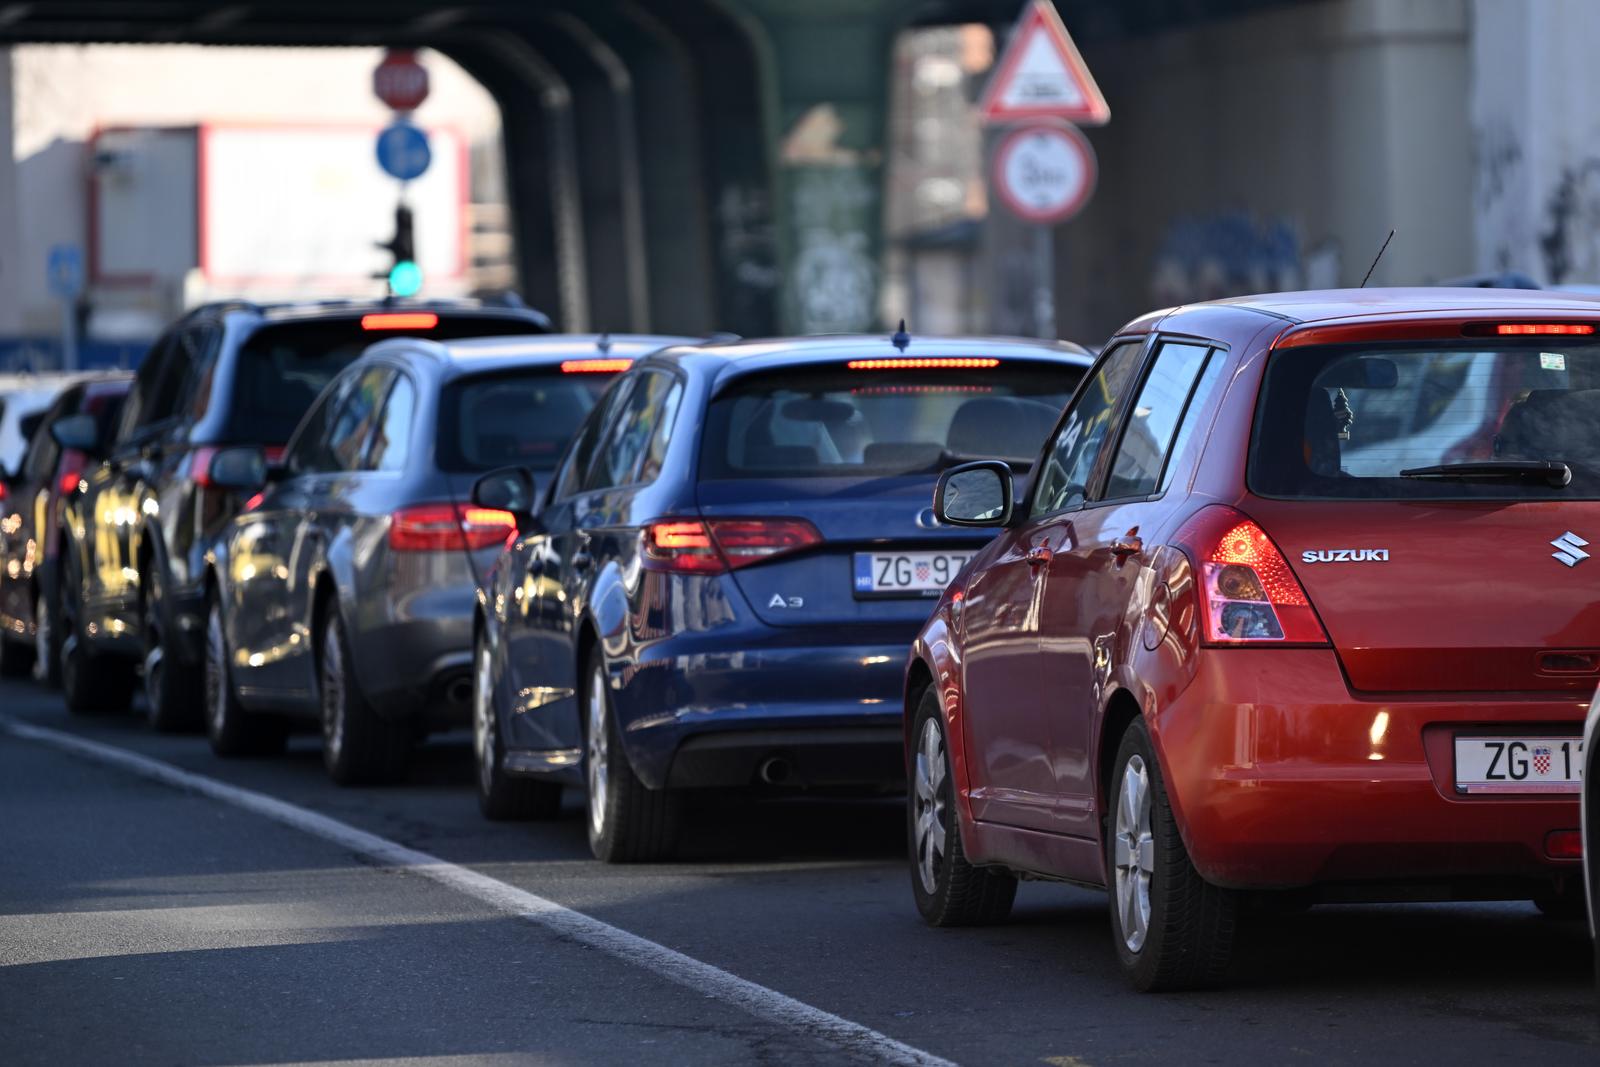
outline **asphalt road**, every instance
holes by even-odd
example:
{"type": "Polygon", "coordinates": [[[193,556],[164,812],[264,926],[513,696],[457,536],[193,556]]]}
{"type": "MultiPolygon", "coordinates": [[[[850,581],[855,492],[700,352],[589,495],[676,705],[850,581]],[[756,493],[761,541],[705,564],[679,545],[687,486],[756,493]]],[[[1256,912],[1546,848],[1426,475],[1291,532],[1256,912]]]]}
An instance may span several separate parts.
{"type": "Polygon", "coordinates": [[[1141,997],[1126,990],[1115,971],[1102,895],[1048,884],[1024,884],[1010,923],[984,930],[936,931],[923,927],[909,899],[899,803],[702,799],[683,863],[611,868],[589,860],[577,794],[554,824],[489,824],[476,813],[468,740],[451,736],[426,745],[410,785],[345,791],[327,782],[313,738],[297,739],[284,759],[216,761],[202,738],[153,736],[134,716],[69,718],[54,695],[20,683],[0,683],[0,718],[66,732],[287,802],[447,862],[444,873],[384,865],[367,846],[333,840],[195,788],[182,788],[0,728],[0,1063],[19,1064],[514,1063],[852,1063],[882,1055],[784,1007],[785,996],[931,1056],[965,1064],[1318,1063],[1600,1063],[1600,1021],[1582,924],[1544,919],[1528,904],[1325,906],[1300,915],[1252,917],[1229,987],[1204,994],[1141,997]],[[508,887],[538,897],[711,966],[690,974],[627,939],[609,946],[563,929],[518,916],[508,887]],[[764,988],[749,996],[716,984],[722,971],[764,988]]]}

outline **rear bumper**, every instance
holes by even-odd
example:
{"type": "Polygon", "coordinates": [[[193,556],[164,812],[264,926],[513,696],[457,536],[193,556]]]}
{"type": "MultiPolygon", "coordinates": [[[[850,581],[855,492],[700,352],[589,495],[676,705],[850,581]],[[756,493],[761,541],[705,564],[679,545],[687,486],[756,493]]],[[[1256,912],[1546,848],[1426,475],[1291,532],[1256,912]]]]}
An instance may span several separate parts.
{"type": "Polygon", "coordinates": [[[350,628],[349,639],[364,694],[379,713],[385,717],[417,719],[431,729],[446,729],[469,724],[472,644],[472,591],[456,598],[463,604],[459,612],[440,612],[426,617],[395,621],[376,621],[357,615],[359,621],[350,628]]]}
{"type": "Polygon", "coordinates": [[[1156,715],[1158,747],[1186,845],[1199,871],[1212,882],[1235,887],[1270,888],[1339,882],[1398,881],[1549,880],[1578,873],[1577,862],[1549,858],[1545,841],[1550,832],[1579,828],[1579,804],[1576,795],[1468,796],[1455,790],[1453,737],[1457,732],[1494,730],[1573,738],[1580,732],[1586,705],[1567,700],[1468,699],[1382,700],[1352,695],[1332,650],[1216,650],[1203,653],[1198,674],[1177,700],[1156,715]]]}
{"type": "Polygon", "coordinates": [[[904,781],[901,695],[905,641],[885,641],[881,630],[871,634],[871,643],[822,644],[813,630],[748,629],[713,643],[704,635],[669,639],[641,651],[637,665],[623,671],[612,695],[630,761],[643,782],[652,787],[742,786],[762,783],[761,769],[770,759],[782,762],[783,785],[901,788],[904,781]]]}

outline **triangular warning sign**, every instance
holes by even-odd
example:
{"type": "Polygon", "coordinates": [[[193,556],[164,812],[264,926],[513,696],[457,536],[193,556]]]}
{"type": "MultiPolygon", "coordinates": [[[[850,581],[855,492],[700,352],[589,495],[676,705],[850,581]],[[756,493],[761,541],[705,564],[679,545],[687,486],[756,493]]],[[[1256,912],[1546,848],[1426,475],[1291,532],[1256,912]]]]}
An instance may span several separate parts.
{"type": "Polygon", "coordinates": [[[1033,0],[1022,16],[1012,34],[995,74],[991,77],[979,108],[984,122],[999,123],[1042,118],[1057,118],[1083,125],[1103,125],[1110,120],[1110,110],[1050,0],[1033,0]]]}

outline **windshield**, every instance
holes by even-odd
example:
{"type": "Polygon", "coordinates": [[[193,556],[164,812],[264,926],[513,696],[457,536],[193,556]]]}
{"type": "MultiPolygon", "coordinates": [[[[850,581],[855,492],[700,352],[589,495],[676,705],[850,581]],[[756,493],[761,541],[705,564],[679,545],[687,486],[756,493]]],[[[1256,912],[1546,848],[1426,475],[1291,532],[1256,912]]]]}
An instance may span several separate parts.
{"type": "MultiPolygon", "coordinates": [[[[386,338],[408,335],[411,331],[373,331],[363,329],[357,319],[270,324],[256,331],[241,348],[236,361],[226,440],[274,445],[286,442],[325,385],[369,346],[386,338]]],[[[440,314],[437,325],[416,335],[439,341],[474,337],[539,333],[537,324],[523,319],[482,316],[452,316],[440,314]]]]}
{"type": "Polygon", "coordinates": [[[445,388],[440,402],[437,456],[441,470],[474,474],[514,464],[541,471],[553,469],[566,445],[615,375],[594,373],[564,374],[552,366],[456,380],[445,388]]]}
{"type": "Polygon", "coordinates": [[[1551,337],[1535,343],[1395,346],[1290,349],[1271,356],[1257,412],[1248,477],[1252,492],[1273,497],[1396,499],[1600,499],[1600,344],[1567,344],[1565,338],[1551,337]],[[1563,488],[1530,468],[1555,461],[1571,468],[1571,484],[1563,488]]]}
{"type": "Polygon", "coordinates": [[[933,472],[975,458],[1002,458],[1024,467],[1032,464],[1083,370],[1074,366],[1002,366],[998,369],[862,372],[836,368],[788,371],[745,378],[711,403],[700,464],[702,479],[882,476],[933,472]]]}

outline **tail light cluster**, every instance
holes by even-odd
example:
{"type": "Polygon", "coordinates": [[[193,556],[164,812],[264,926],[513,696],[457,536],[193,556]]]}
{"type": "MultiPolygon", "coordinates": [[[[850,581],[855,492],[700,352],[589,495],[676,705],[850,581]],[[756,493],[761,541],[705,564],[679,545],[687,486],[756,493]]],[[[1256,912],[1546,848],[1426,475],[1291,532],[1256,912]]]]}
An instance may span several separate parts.
{"type": "Polygon", "coordinates": [[[822,536],[813,524],[802,519],[782,518],[770,519],[738,518],[734,519],[666,519],[648,524],[643,533],[643,565],[650,570],[691,574],[718,574],[822,543],[822,536]]]}
{"type": "Polygon", "coordinates": [[[507,511],[457,503],[428,503],[402,508],[391,515],[388,542],[391,550],[403,552],[479,550],[504,543],[516,530],[515,516],[507,511]]]}
{"type": "Polygon", "coordinates": [[[1210,646],[1232,646],[1256,644],[1327,644],[1327,635],[1306,594],[1277,547],[1256,523],[1231,508],[1216,505],[1200,511],[1173,538],[1197,563],[1200,579],[1202,642],[1210,646]]]}

